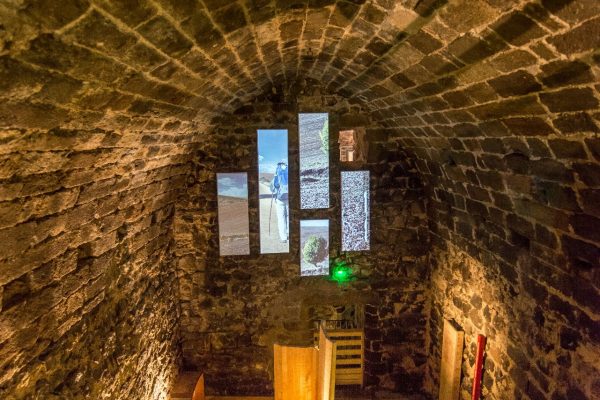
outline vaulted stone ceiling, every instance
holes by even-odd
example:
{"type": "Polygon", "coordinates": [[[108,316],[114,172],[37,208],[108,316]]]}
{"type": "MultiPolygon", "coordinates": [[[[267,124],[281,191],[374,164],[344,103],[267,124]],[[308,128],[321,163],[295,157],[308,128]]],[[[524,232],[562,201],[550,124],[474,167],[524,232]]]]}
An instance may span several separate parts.
{"type": "MultiPolygon", "coordinates": [[[[254,131],[283,108],[291,130],[298,106],[281,106],[303,87],[320,87],[319,94],[339,97],[340,128],[365,127],[371,148],[384,147],[395,156],[381,188],[409,180],[400,153],[409,155],[424,186],[428,226],[419,234],[441,249],[448,242],[482,262],[481,279],[472,281],[460,257],[438,257],[433,297],[441,311],[426,318],[440,319],[447,303],[454,303],[453,315],[480,329],[481,315],[470,316],[468,301],[476,308],[507,309],[498,329],[509,325],[513,346],[493,356],[497,366],[516,365],[514,376],[498,375],[498,399],[527,392],[530,398],[584,398],[577,386],[590,397],[599,393],[596,358],[600,337],[600,105],[600,1],[592,0],[8,0],[0,2],[0,310],[0,393],[19,398],[50,395],[133,398],[166,391],[180,357],[179,311],[194,322],[187,327],[195,334],[205,321],[198,316],[207,309],[200,295],[207,262],[198,243],[214,243],[214,171],[223,160],[236,161],[240,150],[243,170],[255,167],[249,155],[254,131]],[[471,289],[489,281],[499,301],[471,299],[471,289]],[[198,308],[190,313],[178,304],[182,293],[188,293],[198,308]],[[192,271],[189,285],[177,285],[176,269],[192,271]],[[451,286],[466,293],[455,298],[443,292],[451,286]],[[228,122],[220,134],[212,129],[218,120],[228,122]],[[224,158],[219,145],[226,142],[230,153],[224,158]],[[101,355],[77,358],[91,349],[101,355]],[[176,205],[193,211],[176,214],[176,205]],[[242,131],[243,144],[231,139],[242,131]],[[258,123],[245,114],[256,111],[258,123]],[[543,364],[527,363],[536,356],[543,364]],[[518,295],[521,309],[512,307],[518,295]]],[[[370,158],[375,172],[387,168],[387,158],[370,158]]],[[[437,365],[435,348],[428,363],[437,365]]]]}
{"type": "MultiPolygon", "coordinates": [[[[441,117],[432,111],[464,108],[493,98],[519,96],[558,86],[562,75],[574,72],[580,82],[587,75],[593,51],[598,45],[598,21],[593,19],[569,33],[569,27],[598,13],[598,3],[594,1],[506,1],[484,0],[469,1],[423,0],[389,1],[339,0],[283,1],[249,0],[245,1],[111,0],[71,0],[63,2],[13,0],[0,5],[4,21],[1,33],[3,59],[6,78],[18,67],[13,63],[24,63],[33,76],[38,68],[46,69],[46,82],[63,87],[61,101],[85,110],[120,109],[128,107],[133,113],[153,112],[206,121],[208,116],[229,111],[274,87],[288,87],[300,79],[310,78],[321,82],[328,90],[366,103],[391,125],[410,115],[428,123],[433,120],[457,122],[499,116],[487,107],[472,108],[469,117],[451,118],[462,111],[441,117]],[[575,64],[565,64],[566,57],[582,61],[575,64]],[[506,75],[517,67],[522,71],[506,75]]],[[[527,99],[504,104],[508,115],[514,109],[546,111],[527,99]]],[[[549,94],[546,103],[555,111],[560,108],[549,94]]],[[[31,77],[20,72],[11,78],[25,81],[31,77]]],[[[28,93],[10,93],[11,101],[28,93]]]]}

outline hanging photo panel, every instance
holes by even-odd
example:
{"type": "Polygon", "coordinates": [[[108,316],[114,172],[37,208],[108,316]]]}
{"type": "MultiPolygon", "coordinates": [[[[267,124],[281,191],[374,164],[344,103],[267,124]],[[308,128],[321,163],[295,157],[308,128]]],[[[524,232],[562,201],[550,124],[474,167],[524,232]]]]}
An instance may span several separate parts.
{"type": "Polygon", "coordinates": [[[249,242],[248,188],[247,173],[217,173],[218,214],[219,236],[220,256],[240,255],[250,255],[249,242]]]}
{"type": "Polygon", "coordinates": [[[258,165],[259,175],[258,179],[259,187],[259,200],[260,244],[261,254],[274,253],[289,253],[289,196],[288,175],[288,130],[278,130],[258,130],[258,165]]]}
{"type": "Polygon", "coordinates": [[[299,149],[300,171],[300,201],[301,209],[316,209],[329,208],[329,119],[327,113],[304,113],[299,115],[299,149]]]}
{"type": "Polygon", "coordinates": [[[300,220],[300,256],[301,276],[329,275],[329,220],[300,220]]]}
{"type": "Polygon", "coordinates": [[[342,251],[364,251],[370,249],[370,206],[369,171],[341,171],[342,209],[342,251]]]}

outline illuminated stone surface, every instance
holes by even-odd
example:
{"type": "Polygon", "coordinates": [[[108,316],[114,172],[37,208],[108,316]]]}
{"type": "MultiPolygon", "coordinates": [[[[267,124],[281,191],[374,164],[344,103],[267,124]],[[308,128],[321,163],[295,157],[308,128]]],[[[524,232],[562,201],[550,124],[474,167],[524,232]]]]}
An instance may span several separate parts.
{"type": "MultiPolygon", "coordinates": [[[[485,399],[592,399],[600,397],[600,188],[599,89],[600,2],[593,0],[528,1],[480,0],[198,0],[26,0],[0,2],[0,398],[120,398],[163,399],[180,365],[207,369],[207,387],[215,392],[268,393],[272,341],[308,341],[310,320],[328,313],[332,304],[364,304],[368,348],[366,370],[369,387],[436,394],[443,318],[455,318],[467,334],[460,396],[469,398],[476,333],[485,332],[489,343],[483,393],[485,399]],[[293,139],[298,111],[331,113],[330,145],[337,159],[337,130],[364,128],[368,144],[367,165],[372,174],[372,252],[352,257],[362,276],[342,290],[335,283],[297,279],[297,219],[289,257],[258,257],[256,226],[251,226],[251,257],[227,260],[217,258],[215,172],[220,169],[252,171],[256,166],[253,138],[256,128],[285,127],[293,139]],[[209,378],[224,370],[232,371],[227,379],[209,378]]],[[[332,218],[331,232],[339,232],[339,164],[331,163],[331,209],[323,213],[291,214],[296,218],[332,218]]],[[[298,157],[292,139],[290,159],[298,157]]]]}

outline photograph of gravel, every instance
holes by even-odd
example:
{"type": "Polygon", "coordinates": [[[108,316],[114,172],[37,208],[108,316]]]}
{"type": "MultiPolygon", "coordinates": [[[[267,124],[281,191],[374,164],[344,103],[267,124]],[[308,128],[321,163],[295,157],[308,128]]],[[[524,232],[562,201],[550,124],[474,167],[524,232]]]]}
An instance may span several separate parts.
{"type": "Polygon", "coordinates": [[[299,116],[299,145],[300,179],[300,203],[301,209],[318,209],[329,208],[329,119],[327,113],[301,113],[299,116]]]}
{"type": "Polygon", "coordinates": [[[217,173],[218,215],[219,236],[220,256],[243,255],[250,255],[249,241],[248,189],[247,173],[217,173]]]}
{"type": "Polygon", "coordinates": [[[342,251],[364,251],[370,249],[370,193],[369,188],[370,176],[369,171],[341,171],[342,201],[342,251]]]}
{"type": "Polygon", "coordinates": [[[290,219],[289,210],[288,161],[288,131],[283,129],[266,129],[257,131],[259,182],[259,205],[260,249],[261,254],[274,253],[289,253],[289,223],[290,219]]]}
{"type": "Polygon", "coordinates": [[[300,258],[301,276],[329,275],[329,220],[300,220],[300,258]]]}

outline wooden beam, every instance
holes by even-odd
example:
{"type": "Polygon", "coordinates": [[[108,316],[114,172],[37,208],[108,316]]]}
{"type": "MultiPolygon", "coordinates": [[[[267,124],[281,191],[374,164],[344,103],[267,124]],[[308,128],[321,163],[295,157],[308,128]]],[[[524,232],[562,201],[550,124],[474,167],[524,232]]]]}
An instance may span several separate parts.
{"type": "Polygon", "coordinates": [[[439,400],[457,400],[459,395],[462,358],[464,342],[464,332],[457,327],[456,324],[445,319],[444,323],[441,361],[440,376],[440,381],[439,400]]]}

